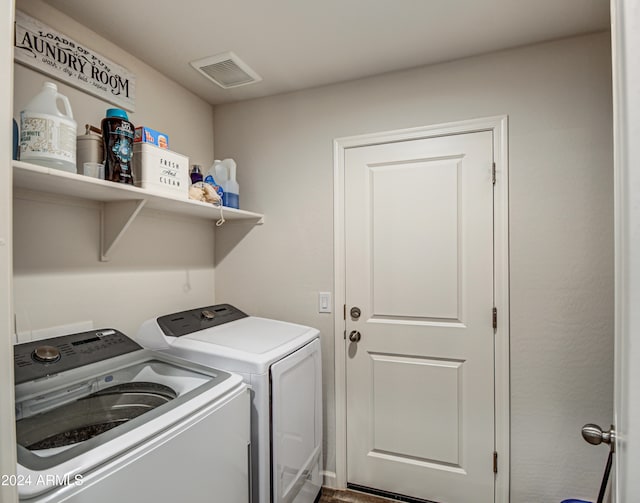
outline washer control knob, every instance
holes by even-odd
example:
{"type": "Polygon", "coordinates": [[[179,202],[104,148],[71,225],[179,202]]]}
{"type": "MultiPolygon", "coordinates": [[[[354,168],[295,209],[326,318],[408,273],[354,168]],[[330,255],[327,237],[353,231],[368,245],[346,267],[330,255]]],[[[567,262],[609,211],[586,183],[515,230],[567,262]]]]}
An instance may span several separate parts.
{"type": "Polygon", "coordinates": [[[201,313],[202,318],[207,320],[211,320],[215,318],[215,314],[212,311],[208,310],[203,310],[201,313]]]}
{"type": "Polygon", "coordinates": [[[59,349],[57,347],[46,345],[36,347],[33,353],[33,357],[35,361],[43,363],[52,363],[58,361],[61,357],[59,349]]]}

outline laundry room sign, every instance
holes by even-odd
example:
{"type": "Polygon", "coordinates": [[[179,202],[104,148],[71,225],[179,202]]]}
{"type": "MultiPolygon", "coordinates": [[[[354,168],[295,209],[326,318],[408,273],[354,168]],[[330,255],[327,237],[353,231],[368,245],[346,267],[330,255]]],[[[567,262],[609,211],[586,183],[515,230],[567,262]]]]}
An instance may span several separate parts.
{"type": "Polygon", "coordinates": [[[14,60],[18,62],[114,104],[131,112],[135,111],[135,75],[126,69],[74,40],[16,9],[14,51],[14,60]]]}

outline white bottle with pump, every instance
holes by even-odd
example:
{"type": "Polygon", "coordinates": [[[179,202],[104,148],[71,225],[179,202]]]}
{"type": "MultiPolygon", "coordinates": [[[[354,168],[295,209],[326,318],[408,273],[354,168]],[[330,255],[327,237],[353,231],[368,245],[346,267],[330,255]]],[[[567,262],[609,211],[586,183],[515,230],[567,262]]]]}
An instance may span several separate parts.
{"type": "Polygon", "coordinates": [[[45,82],[41,91],[29,102],[21,113],[20,150],[20,160],[48,167],[76,173],[76,131],[77,127],[68,98],[57,91],[57,86],[50,82],[45,82]],[[63,105],[64,111],[59,110],[58,101],[63,105]]]}

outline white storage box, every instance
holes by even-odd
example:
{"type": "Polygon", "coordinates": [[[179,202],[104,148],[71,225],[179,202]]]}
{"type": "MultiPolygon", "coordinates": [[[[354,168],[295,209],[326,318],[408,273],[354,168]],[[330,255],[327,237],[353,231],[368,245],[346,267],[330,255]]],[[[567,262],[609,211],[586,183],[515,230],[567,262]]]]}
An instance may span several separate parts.
{"type": "Polygon", "coordinates": [[[148,143],[135,143],[133,149],[133,172],[135,185],[151,191],[188,199],[188,191],[190,183],[189,172],[189,159],[185,156],[166,149],[160,148],[148,143]]]}

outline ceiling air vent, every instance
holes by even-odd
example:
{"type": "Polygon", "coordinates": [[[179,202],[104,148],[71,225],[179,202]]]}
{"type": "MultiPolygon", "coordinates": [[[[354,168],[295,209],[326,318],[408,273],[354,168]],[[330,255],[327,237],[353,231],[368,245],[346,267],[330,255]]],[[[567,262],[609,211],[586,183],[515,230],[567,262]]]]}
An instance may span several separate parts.
{"type": "Polygon", "coordinates": [[[263,79],[245,63],[232,52],[225,53],[190,62],[192,66],[206,77],[221,87],[227,89],[246,85],[258,82],[263,79]]]}

